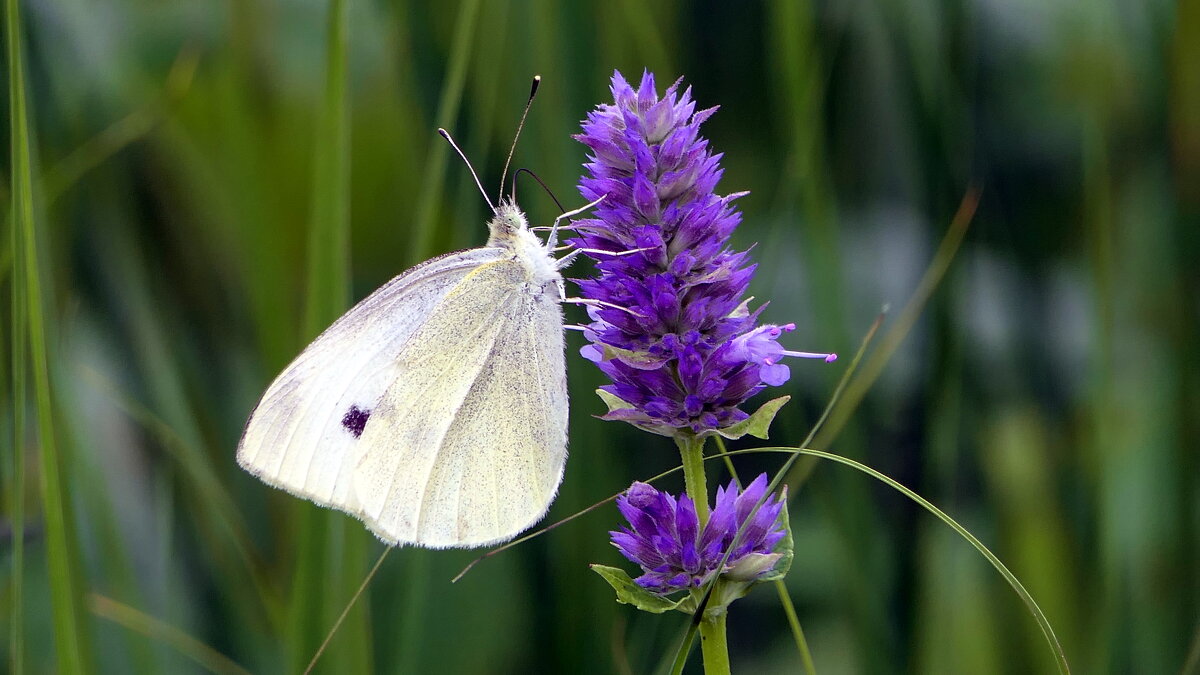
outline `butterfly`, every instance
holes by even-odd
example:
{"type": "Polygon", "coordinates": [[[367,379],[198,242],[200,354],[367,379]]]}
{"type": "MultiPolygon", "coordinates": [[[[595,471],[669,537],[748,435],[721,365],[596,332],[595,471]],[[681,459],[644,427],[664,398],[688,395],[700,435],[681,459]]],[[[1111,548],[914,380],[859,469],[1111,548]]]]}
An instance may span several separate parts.
{"type": "MultiPolygon", "coordinates": [[[[239,465],[265,482],[323,506],[339,509],[358,518],[384,542],[437,548],[483,546],[511,538],[544,517],[562,479],[567,453],[568,408],[561,301],[566,300],[560,271],[577,252],[554,259],[558,222],[595,204],[558,216],[545,244],[534,234],[514,199],[502,199],[493,210],[486,246],[434,258],[404,272],[365,298],[324,331],[275,379],[249,417],[236,453],[239,465]]],[[[439,131],[462,156],[447,133],[439,131]]]]}

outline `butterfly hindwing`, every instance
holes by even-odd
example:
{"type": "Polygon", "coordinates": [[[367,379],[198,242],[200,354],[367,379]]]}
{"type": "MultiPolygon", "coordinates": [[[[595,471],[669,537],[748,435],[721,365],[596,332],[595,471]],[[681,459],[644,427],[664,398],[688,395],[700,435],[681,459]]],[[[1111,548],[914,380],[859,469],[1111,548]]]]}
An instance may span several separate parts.
{"type": "Polygon", "coordinates": [[[502,261],[476,271],[478,283],[463,284],[464,293],[448,296],[436,316],[424,325],[399,357],[416,378],[398,382],[388,390],[363,434],[365,453],[356,469],[355,488],[366,524],[384,540],[432,547],[478,546],[508,538],[543,516],[560,482],[566,455],[567,409],[561,313],[556,286],[531,287],[517,261],[502,261]],[[454,335],[466,324],[474,326],[470,336],[454,335]],[[444,346],[454,339],[462,348],[449,353],[444,346]],[[463,316],[478,317],[466,323],[463,316]]]}
{"type": "Polygon", "coordinates": [[[445,455],[466,457],[464,471],[458,479],[458,513],[437,513],[438,500],[428,497],[420,535],[429,539],[440,536],[484,544],[506,539],[541,519],[554,498],[563,474],[566,457],[567,429],[567,393],[560,309],[556,292],[523,297],[519,317],[510,321],[510,329],[498,337],[489,365],[478,380],[450,430],[442,451],[445,455]],[[471,440],[486,432],[493,440],[492,447],[481,448],[471,440]],[[505,406],[488,405],[493,400],[509,401],[505,406]]]}

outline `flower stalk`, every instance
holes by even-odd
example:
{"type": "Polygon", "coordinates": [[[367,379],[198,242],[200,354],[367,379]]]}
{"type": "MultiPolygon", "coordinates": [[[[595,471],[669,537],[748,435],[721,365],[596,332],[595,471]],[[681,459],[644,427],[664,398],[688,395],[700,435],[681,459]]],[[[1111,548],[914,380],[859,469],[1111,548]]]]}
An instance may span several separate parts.
{"type": "Polygon", "coordinates": [[[728,652],[726,624],[727,612],[723,611],[716,616],[705,618],[700,624],[699,629],[704,669],[705,675],[729,675],[731,670],[728,652]]]}
{"type": "Polygon", "coordinates": [[[680,432],[674,438],[680,452],[684,475],[686,494],[693,497],[700,526],[703,527],[707,524],[709,517],[704,457],[705,437],[680,432]]]}
{"type": "Polygon", "coordinates": [[[837,356],[788,350],[778,340],[795,325],[758,324],[762,306],[752,308],[746,294],[755,269],[748,252],[733,249],[730,238],[742,219],[734,201],[747,193],[718,194],[721,155],[711,151],[699,128],[717,109],[697,110],[690,91],[676,82],[659,95],[653,75],[645,73],[635,90],[618,72],[612,78],[613,103],[600,105],[586,117],[576,138],[590,150],[579,192],[589,202],[602,198],[592,217],[572,222],[576,237],[570,241],[596,260],[597,277],[578,280],[582,295],[592,301],[585,336],[590,343],[580,351],[611,380],[598,392],[610,409],[603,419],[619,420],[675,440],[682,460],[686,492],[677,497],[637,482],[616,503],[630,525],[612,533],[612,543],[644,573],[635,579],[616,567],[592,566],[617,592],[618,600],[656,614],[670,610],[701,613],[699,625],[706,674],[727,675],[730,671],[726,634],[727,606],[759,583],[783,578],[792,560],[792,545],[783,494],[767,496],[765,473],[740,491],[733,482],[717,491],[715,506],[710,510],[703,453],[708,435],[737,438],[748,433],[765,439],[770,420],[787,397],[776,398],[749,414],[740,407],[764,388],[783,385],[791,375],[784,358],[820,358],[830,362],[837,356]]]}

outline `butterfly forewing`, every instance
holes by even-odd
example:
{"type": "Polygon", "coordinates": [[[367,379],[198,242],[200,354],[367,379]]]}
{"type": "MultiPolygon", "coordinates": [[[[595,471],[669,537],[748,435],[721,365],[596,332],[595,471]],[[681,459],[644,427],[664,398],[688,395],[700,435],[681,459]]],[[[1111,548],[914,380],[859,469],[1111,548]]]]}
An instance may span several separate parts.
{"type": "Polygon", "coordinates": [[[350,490],[363,425],[388,387],[403,374],[398,369],[397,357],[450,291],[471,272],[506,255],[498,248],[480,248],[436,258],[413,268],[384,285],[354,307],[311,343],[272,383],[247,422],[238,450],[238,463],[265,481],[320,504],[357,514],[350,490]]]}
{"type": "Polygon", "coordinates": [[[567,397],[560,302],[562,278],[547,246],[528,230],[526,218],[513,203],[505,202],[489,223],[489,246],[433,259],[399,276],[358,304],[314,341],[270,386],[247,423],[238,451],[238,463],[268,483],[359,517],[384,541],[433,547],[478,546],[511,538],[544,516],[561,480],[566,457],[567,397]]]}

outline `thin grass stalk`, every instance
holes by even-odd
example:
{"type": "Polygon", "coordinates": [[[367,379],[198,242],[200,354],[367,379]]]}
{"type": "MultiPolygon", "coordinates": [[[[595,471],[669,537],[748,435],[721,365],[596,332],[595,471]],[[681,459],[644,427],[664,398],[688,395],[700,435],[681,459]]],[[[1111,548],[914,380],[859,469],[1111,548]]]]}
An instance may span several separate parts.
{"type": "Polygon", "coordinates": [[[682,675],[685,666],[699,630],[700,622],[694,621],[689,621],[687,629],[676,652],[671,666],[670,675],[682,675]]]}
{"type": "MultiPolygon", "coordinates": [[[[804,668],[805,675],[817,675],[809,646],[784,579],[778,579],[772,582],[778,595],[804,668]]],[[[723,438],[718,435],[715,438],[718,452],[722,457],[724,463],[739,491],[741,491],[743,484],[734,466],[723,438]]]]}
{"type": "MultiPolygon", "coordinates": [[[[10,645],[10,663],[13,675],[21,675],[24,671],[24,558],[26,480],[25,465],[28,325],[22,289],[17,281],[24,271],[20,269],[20,256],[15,256],[11,297],[12,320],[10,334],[12,345],[11,395],[12,405],[12,460],[11,487],[7,491],[11,501],[9,512],[12,524],[12,571],[10,645]]],[[[9,238],[12,251],[20,250],[20,228],[16,227],[15,202],[10,210],[13,214],[9,238]]]]}
{"type": "MultiPolygon", "coordinates": [[[[347,83],[348,45],[348,4],[343,0],[330,0],[326,30],[326,82],[315,130],[311,215],[308,241],[306,302],[304,312],[304,336],[314,336],[346,310],[350,296],[349,148],[350,144],[347,83]]],[[[351,594],[364,567],[365,535],[357,528],[347,528],[344,515],[298,503],[295,508],[301,512],[300,558],[293,583],[291,602],[293,637],[290,656],[295,671],[306,664],[351,594]]],[[[369,672],[371,651],[365,602],[349,613],[345,638],[334,647],[333,663],[350,672],[369,672]]]]}
{"type": "MultiPolygon", "coordinates": [[[[864,363],[861,371],[847,387],[840,404],[831,410],[828,420],[812,440],[812,444],[817,447],[829,447],[840,432],[913,327],[929,300],[940,285],[964,238],[978,204],[979,192],[971,188],[964,197],[940,245],[911,298],[899,314],[894,325],[883,337],[878,347],[864,363]]],[[[789,487],[796,484],[789,478],[789,487]]],[[[804,465],[797,465],[797,471],[801,470],[804,465]]]]}
{"type": "Polygon", "coordinates": [[[44,172],[41,178],[41,197],[44,208],[48,209],[84,176],[124,149],[142,139],[167,119],[173,108],[190,89],[200,56],[194,47],[185,46],[179,53],[168,75],[164,92],[110,125],[78,147],[44,172]]]}
{"type": "Polygon", "coordinates": [[[45,310],[35,221],[30,133],[25,86],[19,6],[18,0],[7,0],[6,11],[9,66],[13,225],[21,248],[13,250],[22,274],[13,284],[24,291],[24,316],[27,332],[38,428],[47,557],[58,670],[65,674],[89,672],[88,647],[81,608],[82,599],[71,509],[64,483],[55,433],[45,310]]]}
{"type": "MultiPolygon", "coordinates": [[[[429,551],[411,549],[404,552],[404,560],[408,563],[401,613],[400,635],[394,650],[397,672],[415,672],[420,667],[427,623],[424,618],[427,612],[432,565],[429,551]]],[[[481,7],[481,0],[465,0],[458,9],[446,71],[434,118],[437,127],[448,128],[458,116],[466,81],[467,72],[476,41],[475,35],[481,7]]],[[[435,229],[445,184],[445,176],[450,149],[445,141],[431,133],[431,145],[427,154],[425,177],[418,199],[408,263],[414,263],[432,256],[435,229]]]]}
{"type": "Polygon", "coordinates": [[[249,675],[249,671],[218,651],[196,639],[184,631],[161,620],[125,604],[99,594],[91,594],[88,599],[92,613],[155,641],[168,645],[201,666],[209,672],[219,675],[249,675]]]}
{"type": "Polygon", "coordinates": [[[824,451],[806,448],[768,447],[752,449],[752,452],[781,452],[806,455],[837,462],[856,469],[873,477],[900,492],[937,517],[970,543],[1001,575],[1019,597],[1033,616],[1053,654],[1059,672],[1065,674],[1071,672],[1062,647],[1048,619],[1021,582],[993,552],[963,526],[914,491],[879,471],[854,460],[824,451]]]}
{"type": "MultiPolygon", "coordinates": [[[[452,126],[452,121],[457,117],[465,85],[467,69],[473,48],[476,24],[479,14],[481,0],[464,0],[458,12],[446,74],[435,115],[435,122],[438,127],[445,128],[452,126]]],[[[450,149],[442,139],[431,133],[430,137],[432,145],[427,154],[425,177],[417,205],[412,244],[407,262],[414,263],[432,256],[434,230],[445,181],[445,175],[450,149]]]]}
{"type": "Polygon", "coordinates": [[[281,625],[283,610],[280,599],[264,568],[262,561],[255,556],[245,521],[232,496],[210,465],[200,459],[203,455],[201,450],[193,446],[165,420],[124,392],[100,373],[86,367],[81,370],[82,378],[158,442],[162,449],[183,474],[184,486],[191,497],[206,503],[206,518],[197,518],[198,526],[204,531],[222,531],[227,542],[220,545],[231,547],[258,594],[264,618],[273,625],[281,625]]]}
{"type": "MultiPolygon", "coordinates": [[[[801,455],[834,461],[856,469],[871,476],[895,489],[937,517],[970,543],[1001,575],[1022,601],[1033,616],[1053,654],[1059,672],[1065,675],[1071,672],[1060,642],[1048,619],[1024,586],[999,558],[969,531],[952,518],[915,492],[885,474],[856,461],[836,454],[810,448],[773,446],[716,453],[705,457],[704,461],[755,453],[783,453],[795,456],[801,455]]],[[[700,622],[693,620],[675,655],[673,674],[681,673],[693,640],[700,622]]],[[[676,467],[642,482],[652,483],[668,475],[681,471],[683,467],[676,467]]],[[[615,500],[619,493],[600,503],[615,500]]],[[[526,537],[527,539],[546,530],[542,530],[526,537]]],[[[773,491],[773,487],[768,489],[768,495],[773,491]]],[[[556,523],[548,527],[553,528],[560,523],[556,523]]]]}
{"type": "Polygon", "coordinates": [[[330,629],[324,640],[313,656],[305,670],[304,675],[311,673],[324,652],[358,600],[363,594],[383,564],[389,552],[394,548],[386,546],[374,565],[364,578],[353,596],[348,602],[336,621],[330,629]]]}
{"type": "Polygon", "coordinates": [[[778,595],[802,661],[806,675],[816,675],[815,664],[803,630],[784,581],[780,579],[773,582],[778,595]]]}

